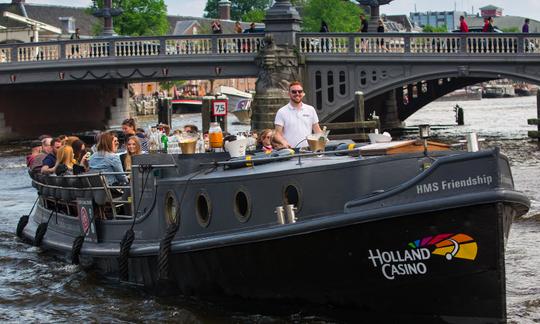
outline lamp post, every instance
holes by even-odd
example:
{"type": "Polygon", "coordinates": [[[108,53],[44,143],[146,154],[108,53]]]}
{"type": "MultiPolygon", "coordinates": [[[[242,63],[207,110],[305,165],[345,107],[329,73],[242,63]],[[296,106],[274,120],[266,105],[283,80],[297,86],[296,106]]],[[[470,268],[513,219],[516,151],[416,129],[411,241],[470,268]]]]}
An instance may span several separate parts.
{"type": "Polygon", "coordinates": [[[426,156],[427,158],[428,152],[428,142],[427,140],[430,136],[430,125],[426,124],[421,124],[423,125],[419,125],[419,133],[420,137],[423,141],[424,149],[424,156],[426,156]]]}
{"type": "Polygon", "coordinates": [[[104,28],[101,36],[108,37],[116,36],[117,35],[114,31],[113,24],[113,17],[119,16],[124,11],[120,8],[112,8],[112,0],[103,0],[103,8],[98,10],[97,0],[93,0],[94,4],[93,16],[100,18],[104,18],[104,28]]]}

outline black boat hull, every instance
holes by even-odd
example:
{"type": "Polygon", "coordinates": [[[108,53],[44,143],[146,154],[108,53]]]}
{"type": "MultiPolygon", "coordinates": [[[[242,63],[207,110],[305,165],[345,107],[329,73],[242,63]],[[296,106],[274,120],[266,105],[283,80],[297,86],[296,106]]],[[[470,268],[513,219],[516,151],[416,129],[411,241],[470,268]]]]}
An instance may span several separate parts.
{"type": "MultiPolygon", "coordinates": [[[[437,319],[452,322],[498,322],[506,320],[506,299],[504,257],[504,243],[516,211],[510,204],[494,203],[358,223],[350,226],[328,229],[275,239],[171,255],[167,285],[160,285],[157,278],[159,260],[155,256],[130,259],[130,280],[143,284],[150,289],[177,290],[186,295],[194,295],[205,298],[236,297],[277,302],[298,301],[334,306],[382,317],[437,319]],[[423,247],[412,248],[409,244],[446,234],[451,242],[454,237],[466,238],[455,247],[443,247],[443,254],[435,252],[436,246],[425,241],[423,247]],[[466,251],[451,258],[444,251],[458,248],[466,251]]],[[[101,259],[103,268],[113,271],[115,260],[101,259]]]]}

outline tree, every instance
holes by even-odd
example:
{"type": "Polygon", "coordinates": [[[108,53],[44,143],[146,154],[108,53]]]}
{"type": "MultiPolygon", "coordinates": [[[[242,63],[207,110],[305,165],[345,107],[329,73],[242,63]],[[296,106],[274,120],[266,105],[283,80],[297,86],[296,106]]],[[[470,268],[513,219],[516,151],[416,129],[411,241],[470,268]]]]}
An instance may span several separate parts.
{"type": "Polygon", "coordinates": [[[322,19],[326,22],[331,32],[354,32],[358,31],[360,24],[359,15],[364,12],[359,6],[351,2],[340,0],[311,0],[307,1],[297,1],[303,4],[303,19],[304,19],[302,27],[304,31],[313,32],[319,32],[322,19]]]}
{"type": "Polygon", "coordinates": [[[265,17],[266,11],[261,9],[254,9],[242,15],[242,21],[247,22],[263,22],[263,21],[265,17]]]}
{"type": "MultiPolygon", "coordinates": [[[[243,15],[253,10],[265,10],[269,8],[272,2],[271,0],[231,0],[231,20],[241,20],[243,15]]],[[[219,0],[207,0],[205,8],[205,13],[204,17],[209,18],[218,18],[218,4],[219,0]]]]}
{"type": "Polygon", "coordinates": [[[446,25],[438,26],[433,26],[428,24],[423,27],[423,32],[428,33],[447,33],[448,31],[448,29],[446,25]]]}
{"type": "MultiPolygon", "coordinates": [[[[114,28],[117,33],[121,35],[136,36],[146,36],[163,35],[167,34],[169,26],[167,18],[167,9],[164,0],[113,0],[113,7],[122,8],[124,13],[114,18],[114,28]]],[[[103,0],[95,0],[91,10],[98,8],[103,8],[103,0]]],[[[93,32],[99,32],[103,29],[94,25],[93,32]]]]}
{"type": "Polygon", "coordinates": [[[506,33],[518,33],[520,32],[520,28],[515,26],[510,27],[502,28],[501,30],[506,33]]]}

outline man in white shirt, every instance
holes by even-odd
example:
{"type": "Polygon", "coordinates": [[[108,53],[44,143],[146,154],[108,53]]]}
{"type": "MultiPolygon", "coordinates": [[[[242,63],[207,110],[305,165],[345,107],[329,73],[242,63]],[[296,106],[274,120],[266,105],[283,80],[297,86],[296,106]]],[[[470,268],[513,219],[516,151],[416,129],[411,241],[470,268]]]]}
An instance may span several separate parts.
{"type": "Polygon", "coordinates": [[[275,125],[274,140],[285,147],[294,148],[303,146],[307,146],[306,137],[313,133],[322,133],[321,129],[319,125],[319,120],[314,107],[303,103],[302,100],[305,95],[302,84],[298,81],[294,81],[289,86],[289,92],[290,102],[278,110],[275,119],[275,125]]]}

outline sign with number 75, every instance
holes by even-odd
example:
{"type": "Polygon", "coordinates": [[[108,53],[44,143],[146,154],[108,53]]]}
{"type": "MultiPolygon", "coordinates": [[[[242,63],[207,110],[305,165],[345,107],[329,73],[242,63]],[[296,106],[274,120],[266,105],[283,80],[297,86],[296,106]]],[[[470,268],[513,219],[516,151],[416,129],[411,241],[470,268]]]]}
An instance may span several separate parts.
{"type": "Polygon", "coordinates": [[[227,114],[228,103],[227,100],[213,100],[212,103],[212,114],[215,116],[226,116],[227,114]]]}

